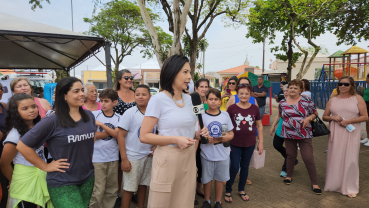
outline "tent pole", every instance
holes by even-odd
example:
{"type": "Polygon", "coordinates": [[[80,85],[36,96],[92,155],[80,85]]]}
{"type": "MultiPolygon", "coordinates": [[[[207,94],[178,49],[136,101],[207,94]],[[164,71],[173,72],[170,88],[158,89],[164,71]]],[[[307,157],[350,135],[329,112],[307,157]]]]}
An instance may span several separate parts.
{"type": "Polygon", "coordinates": [[[110,50],[111,44],[108,40],[105,45],[105,59],[106,67],[107,83],[107,87],[109,88],[113,88],[112,74],[111,65],[111,55],[110,50]]]}

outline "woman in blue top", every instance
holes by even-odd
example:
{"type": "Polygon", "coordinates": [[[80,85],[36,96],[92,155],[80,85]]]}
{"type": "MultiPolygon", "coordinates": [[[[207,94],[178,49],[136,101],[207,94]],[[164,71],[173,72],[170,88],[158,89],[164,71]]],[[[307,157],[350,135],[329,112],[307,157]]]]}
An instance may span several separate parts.
{"type": "MultiPolygon", "coordinates": [[[[236,89],[237,89],[239,85],[243,84],[247,84],[251,86],[251,82],[249,78],[247,77],[243,77],[239,78],[236,85],[236,89]]],[[[226,108],[229,109],[227,108],[231,105],[239,102],[239,99],[236,93],[233,97],[232,95],[231,97],[227,103],[226,108]]],[[[249,100],[249,103],[253,104],[257,106],[258,106],[256,99],[252,96],[251,96],[249,100]]]]}

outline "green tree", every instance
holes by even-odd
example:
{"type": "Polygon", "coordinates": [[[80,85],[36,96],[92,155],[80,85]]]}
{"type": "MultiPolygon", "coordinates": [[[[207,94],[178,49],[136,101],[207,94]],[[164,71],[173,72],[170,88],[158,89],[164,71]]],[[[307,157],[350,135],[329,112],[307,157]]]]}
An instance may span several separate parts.
{"type": "MultiPolygon", "coordinates": [[[[190,42],[188,36],[184,35],[182,38],[183,47],[183,51],[184,55],[188,57],[193,57],[191,56],[192,50],[191,52],[190,42]]],[[[204,53],[206,49],[209,45],[209,44],[205,38],[200,41],[199,41],[196,53],[196,60],[199,59],[200,54],[202,54],[204,57],[204,53]]],[[[200,60],[196,62],[196,67],[194,67],[198,69],[203,68],[203,65],[202,60],[200,57],[200,60]]]]}
{"type": "Polygon", "coordinates": [[[195,83],[201,78],[198,72],[195,72],[193,78],[193,82],[195,83]]]}
{"type": "Polygon", "coordinates": [[[285,0],[281,1],[273,0],[256,0],[254,8],[250,9],[249,20],[248,24],[249,31],[246,37],[252,37],[255,42],[263,42],[267,37],[270,41],[270,44],[274,44],[275,34],[277,31],[285,33],[281,45],[273,48],[272,51],[282,51],[286,53],[282,54],[276,54],[276,57],[280,59],[288,62],[288,80],[290,80],[292,67],[302,54],[304,57],[301,67],[297,76],[297,78],[302,78],[310,68],[311,64],[318,53],[322,48],[313,42],[313,40],[320,35],[325,33],[329,26],[326,18],[339,10],[340,6],[348,0],[306,0],[302,1],[298,0],[285,0]],[[300,46],[299,42],[296,41],[296,36],[303,37],[307,40],[307,42],[314,50],[312,55],[305,66],[309,53],[309,51],[300,46]],[[295,46],[303,53],[297,52],[293,52],[293,46],[295,46]]]}
{"type": "Polygon", "coordinates": [[[344,43],[356,45],[356,40],[361,41],[360,39],[369,40],[369,26],[368,22],[369,16],[369,1],[365,0],[349,0],[344,2],[338,7],[337,11],[333,13],[326,17],[326,20],[329,21],[329,30],[335,34],[339,40],[338,39],[337,45],[344,43]]]}
{"type": "Polygon", "coordinates": [[[157,32],[158,37],[161,44],[161,46],[160,51],[155,51],[155,48],[151,41],[151,38],[149,33],[147,30],[144,34],[145,38],[149,40],[145,43],[144,48],[144,49],[140,52],[144,54],[143,57],[146,58],[153,58],[153,57],[155,54],[155,52],[159,53],[161,58],[161,61],[164,62],[167,57],[168,57],[173,40],[171,35],[164,32],[162,28],[160,27],[155,27],[155,29],[157,32]]]}
{"type": "MultiPolygon", "coordinates": [[[[319,52],[320,54],[327,55],[329,56],[330,54],[328,50],[324,45],[320,45],[320,49],[321,48],[319,52]]],[[[315,49],[313,47],[309,46],[307,47],[302,47],[303,49],[308,51],[310,54],[314,53],[315,49]]]]}
{"type": "MultiPolygon", "coordinates": [[[[186,36],[188,37],[189,47],[190,52],[189,54],[191,70],[192,76],[196,67],[197,54],[198,48],[201,44],[200,42],[204,37],[213,22],[217,17],[221,17],[226,26],[232,26],[236,27],[240,25],[245,23],[247,16],[247,12],[249,4],[249,0],[193,0],[193,5],[192,3],[191,9],[188,13],[188,16],[192,23],[190,27],[185,29],[186,36]]],[[[161,0],[163,6],[166,5],[171,5],[165,0],[161,0]]],[[[184,0],[180,0],[183,7],[187,1],[184,0]]],[[[171,15],[170,13],[166,13],[168,20],[171,15]]]]}
{"type": "MultiPolygon", "coordinates": [[[[115,51],[115,57],[111,56],[111,58],[115,66],[114,70],[119,72],[119,66],[125,57],[130,55],[137,47],[144,47],[148,48],[152,47],[151,40],[145,36],[146,30],[143,20],[142,20],[139,7],[134,3],[128,0],[113,0],[113,1],[106,3],[99,13],[91,18],[84,18],[84,22],[91,24],[90,30],[87,34],[106,38],[112,42],[112,47],[115,51]]],[[[148,12],[153,20],[157,20],[160,18],[149,10],[148,12]]]]}
{"type": "Polygon", "coordinates": [[[282,32],[284,33],[282,41],[280,44],[272,48],[270,52],[275,53],[276,58],[288,62],[287,71],[287,80],[290,81],[293,67],[302,53],[296,52],[293,51],[294,47],[292,41],[292,37],[290,31],[290,22],[288,18],[284,16],[284,7],[279,1],[275,0],[258,0],[254,2],[254,7],[250,8],[249,13],[248,19],[249,21],[245,24],[248,28],[248,33],[246,34],[246,38],[252,38],[254,43],[261,43],[268,39],[270,45],[275,44],[274,40],[275,40],[277,32],[282,32]]]}

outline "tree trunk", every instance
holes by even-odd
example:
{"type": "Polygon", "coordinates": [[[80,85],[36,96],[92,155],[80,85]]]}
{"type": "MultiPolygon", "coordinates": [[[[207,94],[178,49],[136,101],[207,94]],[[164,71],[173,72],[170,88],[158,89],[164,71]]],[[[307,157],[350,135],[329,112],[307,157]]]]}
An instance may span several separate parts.
{"type": "Polygon", "coordinates": [[[290,38],[288,42],[288,47],[287,56],[288,60],[287,75],[287,81],[290,82],[291,80],[292,72],[293,62],[292,64],[293,60],[293,55],[292,40],[293,40],[291,35],[290,38]]]}
{"type": "Polygon", "coordinates": [[[145,6],[145,0],[137,0],[141,13],[141,15],[144,21],[146,27],[151,37],[154,48],[155,53],[159,66],[162,67],[163,63],[161,54],[160,53],[161,49],[161,45],[159,40],[158,35],[156,31],[152,21],[147,10],[145,6]]]}
{"type": "Polygon", "coordinates": [[[198,41],[197,37],[195,37],[192,39],[193,40],[189,42],[190,46],[190,63],[191,73],[191,77],[193,77],[195,72],[196,66],[197,57],[198,41]]]}

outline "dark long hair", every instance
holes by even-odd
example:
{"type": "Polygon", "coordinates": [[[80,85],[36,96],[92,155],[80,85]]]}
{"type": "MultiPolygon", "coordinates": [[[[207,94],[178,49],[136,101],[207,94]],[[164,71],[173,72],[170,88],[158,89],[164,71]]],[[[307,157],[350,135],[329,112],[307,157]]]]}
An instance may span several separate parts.
{"type": "Polygon", "coordinates": [[[183,68],[184,64],[188,62],[189,64],[189,60],[186,56],[180,55],[174,55],[166,59],[161,70],[160,79],[160,85],[161,89],[168,91],[171,95],[174,95],[174,91],[172,87],[172,85],[176,76],[181,70],[183,68]]]}
{"type": "MultiPolygon", "coordinates": [[[[78,79],[74,77],[65,77],[67,78],[63,78],[57,83],[56,88],[55,95],[55,105],[54,107],[57,118],[58,124],[62,126],[63,127],[76,127],[77,123],[71,118],[70,113],[69,115],[70,110],[69,106],[64,97],[71,89],[74,83],[79,82],[83,83],[78,79]]],[[[79,112],[84,122],[86,122],[90,120],[89,116],[82,107],[81,105],[79,108],[79,112]]]]}
{"type": "MultiPolygon", "coordinates": [[[[238,86],[237,81],[238,83],[238,78],[236,76],[232,76],[231,79],[230,77],[228,81],[225,89],[229,89],[229,83],[232,79],[233,80],[236,82],[236,88],[238,86]]],[[[251,82],[250,83],[251,85],[251,82]]]]}
{"type": "Polygon", "coordinates": [[[303,85],[304,91],[310,91],[310,82],[306,79],[302,79],[301,81],[303,82],[304,86],[303,85]]]}
{"type": "MultiPolygon", "coordinates": [[[[3,138],[5,138],[8,133],[14,128],[17,130],[21,137],[29,131],[29,127],[18,112],[18,105],[20,101],[28,99],[33,99],[30,95],[23,93],[19,93],[21,94],[16,94],[11,97],[9,102],[8,104],[9,110],[8,108],[7,115],[5,121],[5,134],[3,138]]],[[[34,124],[38,123],[41,119],[40,115],[38,115],[33,121],[34,124]]]]}

